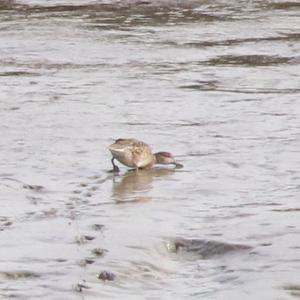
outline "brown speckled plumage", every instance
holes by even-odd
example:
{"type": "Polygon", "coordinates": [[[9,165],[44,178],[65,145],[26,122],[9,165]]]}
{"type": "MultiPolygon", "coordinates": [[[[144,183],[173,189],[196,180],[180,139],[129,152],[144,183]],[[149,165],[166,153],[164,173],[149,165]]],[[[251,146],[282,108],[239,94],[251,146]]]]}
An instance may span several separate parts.
{"type": "Polygon", "coordinates": [[[151,149],[149,145],[141,141],[134,139],[126,139],[120,138],[108,147],[113,157],[112,159],[112,163],[114,167],[114,171],[118,171],[118,167],[114,163],[114,159],[116,159],[123,164],[128,167],[136,169],[143,168],[151,168],[155,164],[172,164],[180,167],[181,165],[175,162],[175,160],[172,155],[168,152],[160,152],[153,154],[151,149]]]}

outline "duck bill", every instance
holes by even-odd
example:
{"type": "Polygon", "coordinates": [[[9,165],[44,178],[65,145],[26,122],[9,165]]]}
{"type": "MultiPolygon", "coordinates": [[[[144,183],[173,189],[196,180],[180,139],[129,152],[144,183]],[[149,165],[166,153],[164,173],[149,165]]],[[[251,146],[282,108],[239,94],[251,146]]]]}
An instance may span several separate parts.
{"type": "Polygon", "coordinates": [[[174,163],[176,169],[178,169],[183,168],[183,164],[181,164],[177,162],[174,163]]]}

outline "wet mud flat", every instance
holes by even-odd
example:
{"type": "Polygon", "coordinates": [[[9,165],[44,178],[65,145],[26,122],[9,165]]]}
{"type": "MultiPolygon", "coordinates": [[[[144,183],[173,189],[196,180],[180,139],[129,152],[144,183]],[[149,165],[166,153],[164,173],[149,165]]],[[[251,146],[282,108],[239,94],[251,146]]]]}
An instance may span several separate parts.
{"type": "MultiPolygon", "coordinates": [[[[5,298],[24,298],[24,289],[31,285],[35,292],[30,291],[30,297],[39,297],[44,294],[54,299],[63,295],[66,299],[73,299],[80,295],[85,298],[110,297],[117,298],[120,291],[126,290],[126,297],[140,298],[141,289],[150,288],[149,295],[180,298],[182,294],[177,294],[175,284],[194,287],[193,293],[185,292],[192,297],[216,294],[218,290],[223,294],[223,286],[230,284],[234,287],[240,284],[241,277],[256,272],[257,262],[265,258],[268,248],[273,248],[272,235],[257,234],[240,244],[225,242],[221,227],[231,219],[246,219],[248,215],[234,213],[228,216],[210,216],[210,218],[220,219],[222,224],[217,233],[213,230],[207,234],[199,234],[199,229],[193,235],[206,236],[206,239],[165,236],[166,232],[173,232],[167,227],[171,222],[166,220],[164,229],[155,225],[159,219],[157,212],[157,201],[149,196],[153,183],[170,179],[179,171],[162,169],[156,169],[137,173],[130,171],[117,176],[109,174],[104,177],[94,175],[77,183],[69,181],[69,191],[65,190],[65,200],[60,203],[52,203],[49,208],[49,196],[53,201],[57,196],[57,192],[52,191],[45,186],[22,183],[9,184],[20,190],[20,195],[25,193],[27,202],[38,209],[20,213],[18,218],[1,218],[1,229],[6,247],[11,248],[9,264],[7,258],[1,262],[2,268],[0,275],[2,284],[1,295],[5,298]],[[9,231],[15,230],[21,236],[30,233],[30,245],[26,244],[20,249],[20,240],[12,240],[9,231]],[[110,201],[100,200],[106,185],[112,183],[110,201]],[[154,220],[147,224],[154,212],[156,212],[154,220]],[[143,228],[137,229],[135,224],[143,224],[143,228]],[[147,212],[146,205],[151,205],[152,209],[147,212]],[[41,208],[43,202],[47,203],[46,208],[41,208]],[[136,210],[141,212],[137,219],[136,210]],[[170,287],[170,291],[165,290],[166,285],[170,287]],[[211,282],[206,280],[213,280],[213,288],[211,282]]],[[[291,295],[297,295],[296,285],[284,285],[275,287],[291,295]]],[[[209,222],[209,213],[202,212],[203,223],[209,222]]],[[[279,205],[275,203],[269,203],[270,211],[274,212],[279,205]]],[[[170,202],[164,206],[163,218],[167,216],[166,211],[170,210],[170,202]]],[[[176,234],[190,235],[190,233],[176,229],[176,234]]],[[[262,264],[261,269],[272,269],[272,265],[262,264]]],[[[231,206],[229,210],[235,210],[236,206],[231,206]]]]}
{"type": "MultiPolygon", "coordinates": [[[[39,297],[43,294],[45,289],[58,289],[60,294],[67,299],[75,297],[77,293],[90,297],[105,296],[102,285],[106,284],[105,289],[109,296],[109,288],[124,288],[129,284],[135,286],[137,295],[141,286],[147,285],[149,281],[155,286],[162,288],[166,279],[178,273],[172,264],[183,264],[180,268],[184,268],[185,261],[197,265],[197,261],[220,257],[236,253],[244,254],[250,251],[252,247],[205,240],[178,238],[152,238],[148,246],[142,244],[140,240],[136,240],[130,245],[125,245],[129,250],[123,252],[108,245],[105,240],[110,229],[110,218],[101,216],[104,211],[110,211],[112,206],[126,206],[131,210],[132,205],[145,205],[145,198],[137,191],[147,192],[153,176],[157,178],[176,173],[171,169],[156,169],[148,171],[130,172],[120,175],[108,175],[103,179],[96,175],[78,183],[69,191],[68,201],[63,201],[63,206],[56,205],[41,210],[42,202],[48,202],[49,197],[57,197],[57,192],[52,191],[45,186],[28,184],[2,177],[2,181],[9,182],[8,186],[26,195],[25,199],[36,209],[24,212],[16,218],[1,217],[1,229],[6,247],[12,249],[10,256],[15,257],[8,262],[6,257],[1,262],[2,268],[0,273],[1,283],[1,296],[9,298],[24,298],[24,288],[30,286],[36,290],[30,293],[29,297],[39,297]],[[97,195],[102,186],[115,179],[115,189],[112,196],[113,202],[99,202],[97,195]],[[20,240],[11,239],[10,231],[22,232],[26,236],[29,232],[33,243],[20,245],[20,240]],[[116,252],[122,256],[133,249],[136,255],[130,254],[131,258],[125,256],[123,262],[108,259],[116,252]],[[166,266],[162,266],[157,260],[167,261],[166,266]],[[95,223],[100,220],[106,220],[105,224],[95,223]],[[88,222],[81,219],[89,216],[88,222]],[[49,244],[56,244],[53,249],[49,244]],[[58,283],[56,278],[62,278],[58,283]],[[15,260],[16,255],[20,260],[15,260]]],[[[121,235],[116,238],[122,237],[124,243],[126,238],[121,235]]],[[[74,186],[74,181],[70,185],[74,186]]]]}
{"type": "Polygon", "coordinates": [[[300,175],[299,140],[299,61],[300,46],[298,4],[292,1],[113,1],[22,0],[0,2],[0,299],[121,299],[173,299],[299,299],[299,181],[300,175]],[[154,151],[170,151],[184,164],[184,169],[158,168],[144,172],[128,172],[124,166],[118,176],[108,173],[111,168],[108,144],[121,137],[138,138],[150,144],[154,151]]]}

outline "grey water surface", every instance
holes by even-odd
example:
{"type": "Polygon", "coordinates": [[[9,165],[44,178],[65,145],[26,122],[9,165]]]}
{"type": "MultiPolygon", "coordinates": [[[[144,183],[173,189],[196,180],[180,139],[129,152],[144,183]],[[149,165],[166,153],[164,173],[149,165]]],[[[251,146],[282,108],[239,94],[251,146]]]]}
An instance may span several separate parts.
{"type": "Polygon", "coordinates": [[[300,299],[300,4],[296,1],[275,0],[265,1],[149,0],[145,1],[83,0],[1,0],[0,6],[0,299],[165,299],[265,299],[300,299]],[[119,176],[106,172],[112,168],[107,146],[120,137],[135,137],[148,143],[156,151],[171,151],[183,165],[183,169],[159,168],[131,173],[123,166],[119,176]]]}

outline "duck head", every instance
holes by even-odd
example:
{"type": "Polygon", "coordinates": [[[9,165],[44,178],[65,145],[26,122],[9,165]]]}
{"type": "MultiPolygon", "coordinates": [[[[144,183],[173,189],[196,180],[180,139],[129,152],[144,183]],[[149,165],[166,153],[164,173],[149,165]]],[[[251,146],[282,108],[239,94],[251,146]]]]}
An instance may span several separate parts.
{"type": "Polygon", "coordinates": [[[170,164],[175,165],[176,168],[181,168],[184,166],[176,161],[172,154],[168,152],[158,152],[154,154],[155,159],[155,163],[158,164],[170,164]]]}

